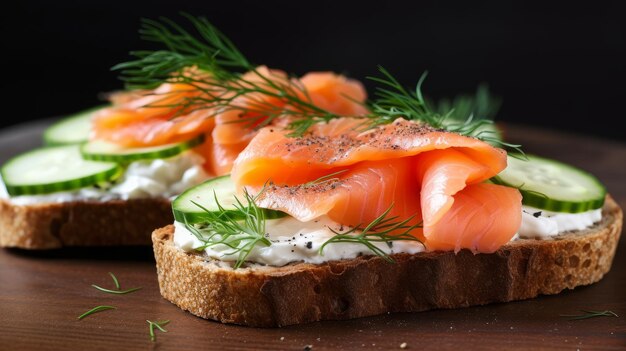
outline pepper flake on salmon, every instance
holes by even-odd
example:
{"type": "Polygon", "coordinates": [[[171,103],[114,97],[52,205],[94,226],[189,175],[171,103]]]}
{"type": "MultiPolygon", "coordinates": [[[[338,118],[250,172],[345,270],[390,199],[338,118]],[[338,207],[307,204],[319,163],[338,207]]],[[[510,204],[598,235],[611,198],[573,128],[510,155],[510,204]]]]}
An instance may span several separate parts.
{"type": "Polygon", "coordinates": [[[433,128],[422,123],[398,119],[392,123],[362,132],[362,119],[343,118],[313,126],[309,132],[298,138],[287,137],[288,131],[266,128],[262,129],[235,161],[232,176],[237,186],[260,189],[269,179],[273,185],[266,188],[259,200],[260,206],[283,211],[304,222],[325,215],[341,224],[355,226],[371,222],[393,204],[389,215],[405,218],[415,215],[424,225],[413,234],[422,239],[429,250],[454,250],[469,249],[475,252],[493,252],[513,238],[521,223],[521,196],[518,190],[484,182],[506,168],[506,155],[505,151],[473,138],[433,128]],[[320,177],[343,170],[335,176],[335,180],[313,187],[302,186],[320,177]]]}

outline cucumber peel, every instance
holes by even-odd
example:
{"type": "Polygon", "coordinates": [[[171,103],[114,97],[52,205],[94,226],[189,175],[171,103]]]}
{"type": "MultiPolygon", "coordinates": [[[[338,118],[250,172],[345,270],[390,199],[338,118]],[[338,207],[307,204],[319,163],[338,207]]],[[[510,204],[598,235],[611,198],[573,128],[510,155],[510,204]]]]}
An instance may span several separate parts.
{"type": "MultiPolygon", "coordinates": [[[[236,191],[235,186],[229,175],[226,175],[208,180],[201,184],[187,190],[178,196],[172,203],[172,208],[175,220],[182,223],[193,224],[207,222],[211,218],[204,209],[218,215],[225,214],[230,216],[234,219],[244,219],[242,213],[236,209],[236,191]],[[203,209],[197,205],[202,205],[203,209]]],[[[266,219],[272,219],[284,217],[286,214],[280,211],[266,209],[262,209],[266,219]]]]}
{"type": "Polygon", "coordinates": [[[589,173],[573,166],[549,159],[536,156],[528,155],[526,160],[508,155],[508,167],[491,180],[495,183],[518,188],[523,196],[523,204],[529,206],[553,212],[579,213],[600,208],[603,206],[606,195],[606,189],[598,179],[589,173]]]}
{"type": "Polygon", "coordinates": [[[99,183],[113,180],[122,173],[122,169],[118,164],[111,162],[99,162],[82,159],[78,145],[68,145],[36,149],[17,156],[7,162],[0,170],[7,191],[11,196],[48,194],[54,192],[75,190],[99,183]]]}
{"type": "Polygon", "coordinates": [[[122,163],[127,163],[140,160],[162,159],[174,156],[203,143],[205,139],[203,134],[190,140],[181,142],[149,147],[130,148],[121,146],[113,143],[102,141],[92,141],[82,145],[81,150],[82,155],[86,160],[107,161],[122,163]]]}

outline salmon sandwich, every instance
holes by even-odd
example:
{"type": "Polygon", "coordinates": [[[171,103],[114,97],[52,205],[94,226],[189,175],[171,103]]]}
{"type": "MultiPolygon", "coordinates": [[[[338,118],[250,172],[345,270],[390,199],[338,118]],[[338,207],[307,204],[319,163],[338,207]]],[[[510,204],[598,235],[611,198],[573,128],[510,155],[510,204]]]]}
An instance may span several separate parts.
{"type": "Polygon", "coordinates": [[[406,89],[386,70],[381,67],[376,96],[365,104],[366,112],[345,116],[320,114],[309,110],[290,113],[290,122],[260,127],[234,161],[231,172],[191,188],[172,200],[175,221],[152,234],[161,295],[175,304],[197,316],[222,322],[262,327],[282,326],[331,319],[348,319],[385,313],[459,307],[525,299],[593,283],[609,271],[621,230],[623,213],[592,174],[555,160],[524,154],[520,146],[503,142],[491,122],[472,115],[454,118],[454,111],[436,111],[421,95],[422,78],[415,89],[406,89]]]}
{"type": "Polygon", "coordinates": [[[192,188],[174,201],[175,223],[152,233],[161,292],[165,298],[198,316],[224,322],[256,326],[280,326],[330,319],[345,319],[391,312],[419,311],[436,308],[452,308],[530,298],[596,282],[609,270],[621,230],[622,212],[593,176],[559,162],[529,155],[523,160],[508,157],[504,151],[481,141],[403,119],[363,132],[353,130],[356,120],[340,119],[313,128],[300,138],[287,137],[285,132],[264,128],[236,160],[232,174],[192,188]]]}
{"type": "MultiPolygon", "coordinates": [[[[47,249],[67,246],[150,245],[150,234],[154,229],[173,222],[170,200],[185,190],[209,179],[229,173],[234,160],[262,126],[286,126],[296,122],[294,116],[305,116],[312,113],[325,118],[364,114],[366,94],[361,82],[330,72],[312,72],[300,77],[292,77],[282,71],[250,64],[232,44],[208,22],[189,17],[197,30],[214,34],[214,42],[202,46],[194,61],[187,59],[167,66],[168,59],[162,50],[146,56],[145,52],[138,53],[137,59],[117,66],[127,84],[127,90],[110,94],[107,106],[95,108],[61,120],[46,130],[43,138],[46,146],[14,157],[0,167],[0,246],[30,249],[47,249]],[[223,63],[225,54],[237,62],[223,63]],[[143,72],[145,76],[136,76],[136,72],[143,72]]],[[[149,41],[153,38],[174,35],[165,25],[146,20],[143,28],[149,41]]],[[[191,35],[180,28],[177,38],[191,35]]],[[[189,39],[180,39],[188,45],[189,39]]]]}

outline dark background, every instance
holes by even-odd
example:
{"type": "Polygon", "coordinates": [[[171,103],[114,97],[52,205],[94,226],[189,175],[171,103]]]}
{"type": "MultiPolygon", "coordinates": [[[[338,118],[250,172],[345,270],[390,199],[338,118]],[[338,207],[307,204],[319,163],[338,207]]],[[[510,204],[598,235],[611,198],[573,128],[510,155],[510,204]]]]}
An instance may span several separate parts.
{"type": "Polygon", "coordinates": [[[618,1],[551,4],[497,1],[476,3],[420,2],[379,1],[369,6],[365,2],[315,1],[171,1],[167,3],[109,0],[105,1],[22,1],[2,10],[2,72],[3,110],[0,127],[34,119],[67,114],[97,104],[99,93],[121,88],[121,84],[109,67],[128,58],[128,50],[147,48],[136,35],[140,17],[156,17],[162,15],[182,20],[176,13],[180,10],[206,16],[233,40],[252,61],[299,74],[312,70],[330,70],[343,72],[360,79],[376,73],[376,64],[383,64],[408,85],[414,84],[425,69],[431,71],[423,89],[427,95],[436,98],[473,91],[480,82],[487,82],[495,93],[505,101],[498,119],[585,133],[622,140],[626,134],[619,124],[624,119],[626,48],[626,11],[618,1]]]}

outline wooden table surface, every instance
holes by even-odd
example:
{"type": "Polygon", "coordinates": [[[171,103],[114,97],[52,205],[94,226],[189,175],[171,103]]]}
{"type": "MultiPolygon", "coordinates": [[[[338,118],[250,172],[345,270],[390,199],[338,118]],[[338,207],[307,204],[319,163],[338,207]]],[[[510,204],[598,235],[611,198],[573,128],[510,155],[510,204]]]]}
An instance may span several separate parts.
{"type": "MultiPolygon", "coordinates": [[[[306,345],[312,345],[312,350],[400,350],[401,343],[406,343],[409,350],[469,349],[514,350],[558,349],[563,350],[626,350],[626,236],[622,236],[612,270],[597,284],[531,300],[452,310],[441,310],[410,314],[393,314],[347,321],[331,321],[274,329],[260,329],[220,324],[195,317],[160,298],[151,248],[70,249],[42,252],[31,252],[20,250],[0,250],[0,349],[26,349],[49,350],[72,349],[133,350],[138,349],[183,350],[213,349],[220,350],[238,349],[303,350],[306,345]],[[93,289],[90,285],[113,286],[107,272],[115,272],[123,288],[142,287],[140,291],[126,295],[109,295],[93,289]],[[620,318],[599,318],[571,321],[558,315],[577,313],[580,309],[613,310],[620,318]],[[171,320],[166,333],[158,333],[155,344],[149,340],[147,320],[171,320]],[[97,305],[113,305],[118,309],[92,315],[79,322],[76,318],[79,314],[97,305]]],[[[511,141],[523,143],[526,151],[563,160],[589,170],[600,178],[622,207],[626,209],[626,144],[518,126],[509,126],[506,131],[511,141]]],[[[39,144],[41,130],[50,121],[43,121],[0,131],[0,163],[16,153],[39,144]]]]}

